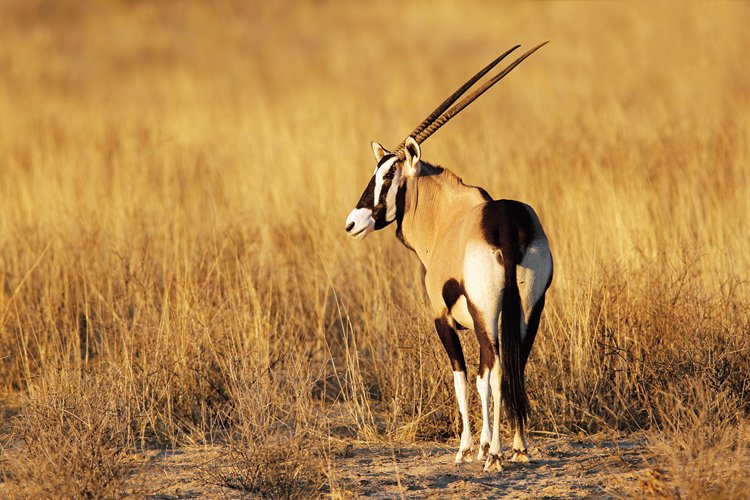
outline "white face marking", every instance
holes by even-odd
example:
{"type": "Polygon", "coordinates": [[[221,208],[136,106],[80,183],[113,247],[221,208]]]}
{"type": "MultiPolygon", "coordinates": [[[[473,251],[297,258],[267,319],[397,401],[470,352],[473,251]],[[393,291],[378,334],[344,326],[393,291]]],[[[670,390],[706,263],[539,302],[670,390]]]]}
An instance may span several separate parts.
{"type": "Polygon", "coordinates": [[[386,195],[386,220],[392,221],[396,218],[397,212],[397,208],[396,199],[399,187],[399,179],[400,175],[398,170],[396,170],[390,187],[386,195]]]}
{"type": "Polygon", "coordinates": [[[347,231],[350,236],[358,240],[362,239],[374,229],[375,221],[372,217],[372,209],[368,208],[357,208],[352,211],[347,218],[346,223],[347,228],[353,223],[351,229],[347,231]]]}
{"type": "MultiPolygon", "coordinates": [[[[374,201],[376,204],[379,202],[382,189],[384,182],[384,176],[390,169],[393,164],[397,161],[397,157],[393,157],[385,162],[379,167],[376,168],[375,174],[374,201]]],[[[394,177],[393,184],[397,183],[396,182],[396,177],[394,177]]]]}

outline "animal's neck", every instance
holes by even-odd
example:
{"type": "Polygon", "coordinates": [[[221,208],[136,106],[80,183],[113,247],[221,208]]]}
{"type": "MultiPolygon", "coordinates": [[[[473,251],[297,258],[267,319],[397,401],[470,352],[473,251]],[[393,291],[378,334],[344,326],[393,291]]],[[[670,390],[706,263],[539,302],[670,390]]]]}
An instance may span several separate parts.
{"type": "Polygon", "coordinates": [[[428,267],[430,255],[438,238],[450,237],[451,227],[458,222],[469,209],[490,199],[483,189],[466,185],[450,171],[422,162],[419,176],[408,180],[399,200],[402,206],[398,234],[404,244],[415,251],[424,265],[428,267]]]}

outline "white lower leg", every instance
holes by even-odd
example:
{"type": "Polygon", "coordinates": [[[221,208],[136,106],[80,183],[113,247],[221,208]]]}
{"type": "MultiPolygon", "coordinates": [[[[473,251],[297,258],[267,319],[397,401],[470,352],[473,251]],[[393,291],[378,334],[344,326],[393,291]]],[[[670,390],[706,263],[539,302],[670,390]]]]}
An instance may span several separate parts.
{"type": "Polygon", "coordinates": [[[500,362],[499,358],[496,358],[493,367],[490,372],[490,383],[493,401],[493,431],[490,446],[490,454],[499,455],[500,451],[500,423],[501,401],[500,374],[500,362]]]}
{"type": "Polygon", "coordinates": [[[473,440],[470,425],[468,409],[468,398],[466,372],[462,371],[453,371],[454,381],[454,386],[457,400],[462,419],[462,431],[459,449],[455,459],[456,463],[471,460],[470,453],[473,444],[473,440]]]}
{"type": "Polygon", "coordinates": [[[484,467],[485,471],[495,470],[499,471],[502,470],[502,459],[500,455],[500,420],[501,398],[499,371],[499,359],[496,358],[494,365],[489,374],[490,384],[493,401],[493,430],[487,460],[484,467]]]}
{"type": "Polygon", "coordinates": [[[482,429],[480,439],[480,445],[478,453],[478,460],[481,460],[485,458],[486,450],[491,440],[492,434],[492,430],[490,426],[489,404],[490,398],[489,370],[485,370],[484,373],[480,373],[477,377],[476,381],[482,409],[482,429]]]}

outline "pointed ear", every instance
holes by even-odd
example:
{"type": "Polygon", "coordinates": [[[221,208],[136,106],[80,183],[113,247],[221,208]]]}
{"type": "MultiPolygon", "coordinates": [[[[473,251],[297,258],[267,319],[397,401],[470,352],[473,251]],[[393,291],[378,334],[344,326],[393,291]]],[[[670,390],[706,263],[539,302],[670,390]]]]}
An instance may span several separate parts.
{"type": "Polygon", "coordinates": [[[404,176],[409,177],[417,175],[419,171],[419,164],[421,153],[419,145],[413,137],[408,137],[404,146],[405,160],[403,170],[404,176]]]}
{"type": "Polygon", "coordinates": [[[382,145],[377,142],[373,141],[371,144],[374,156],[377,162],[380,162],[381,159],[389,153],[386,149],[382,147],[382,145]]]}

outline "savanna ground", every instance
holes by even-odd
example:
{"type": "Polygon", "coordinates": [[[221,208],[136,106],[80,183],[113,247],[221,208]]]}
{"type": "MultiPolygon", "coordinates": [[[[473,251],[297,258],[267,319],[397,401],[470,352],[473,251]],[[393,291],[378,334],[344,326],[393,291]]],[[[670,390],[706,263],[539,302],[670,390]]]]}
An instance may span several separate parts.
{"type": "MultiPolygon", "coordinates": [[[[0,495],[20,497],[354,496],[592,496],[743,497],[750,487],[750,223],[750,71],[749,3],[606,3],[380,2],[370,7],[341,2],[98,2],[2,0],[0,7],[0,384],[2,399],[0,495]],[[459,425],[449,366],[435,335],[416,258],[386,230],[360,242],[349,241],[342,225],[373,170],[369,140],[395,145],[445,96],[487,61],[516,42],[528,46],[549,39],[547,45],[422,146],[424,155],[498,197],[520,199],[537,208],[551,241],[557,269],[527,373],[532,409],[530,466],[509,465],[501,474],[483,474],[477,462],[457,468],[452,463],[459,425]]],[[[463,343],[475,376],[477,351],[470,334],[463,343]]],[[[473,425],[478,428],[478,398],[472,393],[473,425]]]]}

